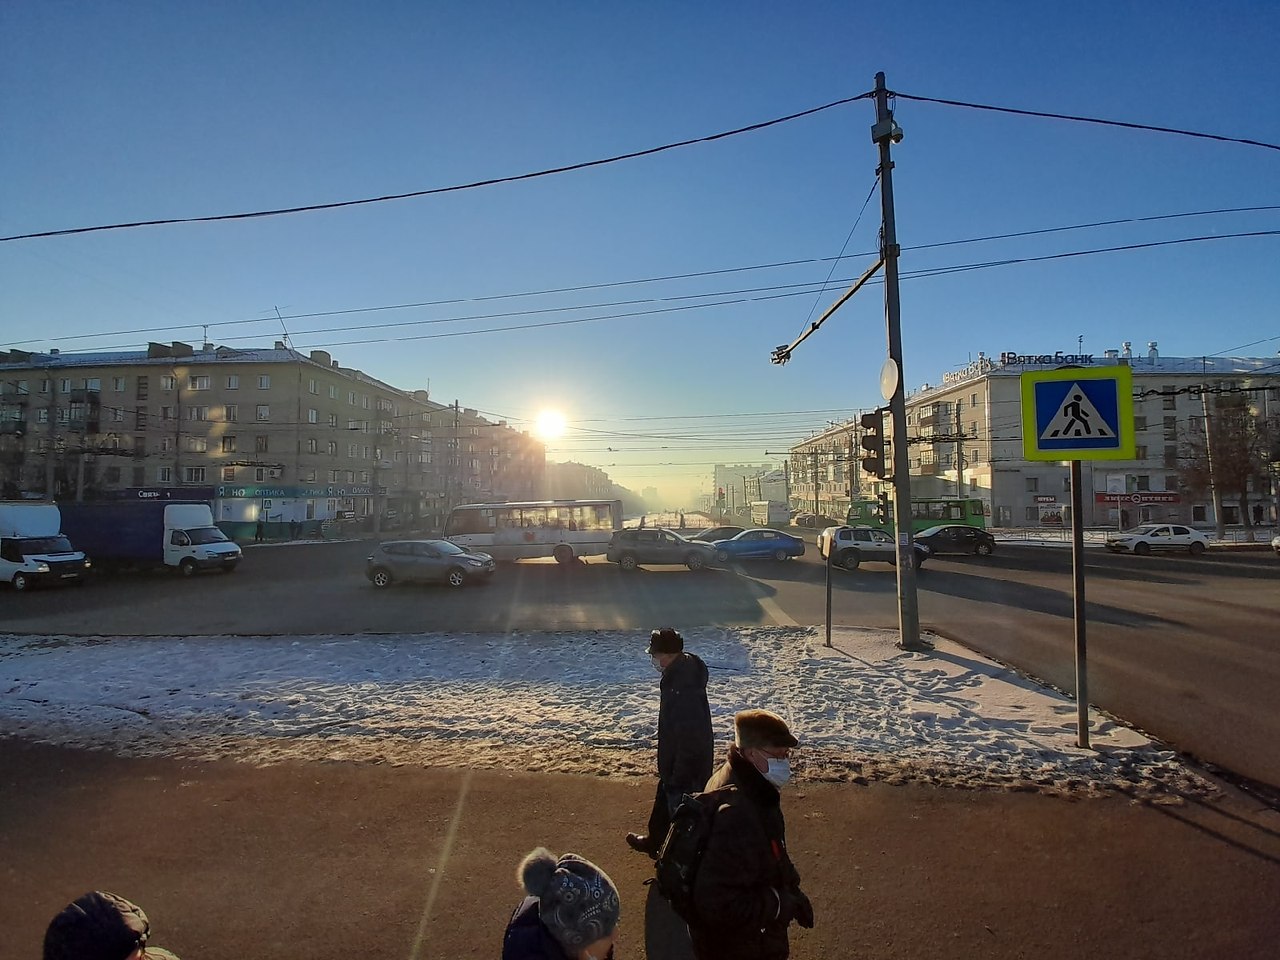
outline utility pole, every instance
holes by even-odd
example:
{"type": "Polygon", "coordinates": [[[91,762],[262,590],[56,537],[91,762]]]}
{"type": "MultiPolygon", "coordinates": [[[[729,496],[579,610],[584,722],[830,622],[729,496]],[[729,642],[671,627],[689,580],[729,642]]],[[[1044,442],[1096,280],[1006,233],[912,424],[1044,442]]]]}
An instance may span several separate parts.
{"type": "Polygon", "coordinates": [[[957,398],[956,407],[956,455],[957,477],[957,499],[964,499],[964,484],[963,473],[964,465],[963,446],[964,438],[961,420],[961,403],[957,398]]]}
{"type": "Polygon", "coordinates": [[[896,230],[892,177],[891,142],[901,142],[902,132],[890,112],[884,72],[875,75],[876,122],[872,129],[872,138],[879,148],[879,173],[882,211],[881,255],[884,265],[884,295],[888,352],[889,359],[896,368],[896,386],[888,400],[892,422],[895,525],[898,556],[897,568],[899,601],[900,645],[905,650],[923,650],[920,640],[909,479],[909,467],[900,311],[898,262],[900,253],[896,230]]]}
{"type": "Polygon", "coordinates": [[[1222,508],[1221,490],[1215,479],[1214,468],[1211,414],[1206,384],[1202,384],[1201,396],[1205,430],[1206,450],[1206,455],[1212,502],[1214,512],[1216,536],[1218,540],[1223,540],[1225,533],[1225,526],[1222,508]]]}
{"type": "Polygon", "coordinates": [[[811,471],[814,487],[814,511],[815,516],[820,515],[819,502],[818,450],[815,448],[811,453],[811,471]]]}
{"type": "Polygon", "coordinates": [[[784,495],[788,512],[791,508],[790,493],[790,480],[789,471],[790,457],[788,456],[784,461],[784,495]]]}
{"type": "Polygon", "coordinates": [[[55,458],[57,450],[57,417],[58,411],[57,400],[58,380],[53,374],[52,364],[48,369],[48,374],[50,390],[49,413],[49,443],[45,463],[45,489],[44,500],[52,502],[55,498],[54,493],[55,471],[55,458]]]}

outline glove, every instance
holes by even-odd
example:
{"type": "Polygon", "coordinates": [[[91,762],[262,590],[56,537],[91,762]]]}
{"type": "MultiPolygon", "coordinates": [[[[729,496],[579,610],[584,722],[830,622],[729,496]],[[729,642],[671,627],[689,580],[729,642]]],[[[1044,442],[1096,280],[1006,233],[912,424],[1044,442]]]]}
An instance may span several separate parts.
{"type": "Polygon", "coordinates": [[[803,928],[810,929],[814,928],[814,914],[812,904],[808,897],[797,887],[791,890],[792,915],[796,922],[803,928]]]}

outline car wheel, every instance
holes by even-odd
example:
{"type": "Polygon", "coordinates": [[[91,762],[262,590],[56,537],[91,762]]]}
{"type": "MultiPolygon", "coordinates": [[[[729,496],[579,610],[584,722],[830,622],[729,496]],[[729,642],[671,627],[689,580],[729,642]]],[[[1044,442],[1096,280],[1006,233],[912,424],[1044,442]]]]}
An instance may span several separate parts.
{"type": "Polygon", "coordinates": [[[560,565],[567,565],[572,563],[574,559],[574,551],[568,544],[561,544],[553,549],[553,557],[560,565]]]}
{"type": "Polygon", "coordinates": [[[29,590],[33,584],[26,575],[22,573],[16,573],[11,582],[14,590],[20,592],[29,590]]]}
{"type": "Polygon", "coordinates": [[[694,571],[702,569],[705,564],[702,554],[695,552],[691,552],[686,558],[685,564],[689,570],[694,571]]]}
{"type": "Polygon", "coordinates": [[[1144,556],[1150,554],[1151,550],[1150,546],[1144,542],[1139,542],[1134,545],[1133,550],[1133,554],[1144,556]]]}
{"type": "Polygon", "coordinates": [[[730,559],[729,551],[721,549],[716,551],[715,557],[718,563],[728,563],[730,559]]]}
{"type": "Polygon", "coordinates": [[[1205,551],[1205,545],[1198,541],[1193,541],[1189,547],[1189,551],[1192,556],[1201,556],[1205,551]]]}
{"type": "Polygon", "coordinates": [[[383,589],[391,586],[393,582],[393,578],[390,572],[384,568],[377,568],[371,573],[370,580],[375,588],[383,589]]]}
{"type": "Polygon", "coordinates": [[[618,562],[619,568],[624,571],[630,572],[636,570],[638,566],[637,558],[632,554],[628,553],[621,556],[618,562]]]}
{"type": "Polygon", "coordinates": [[[197,569],[195,562],[189,558],[182,560],[179,566],[179,573],[185,578],[190,578],[196,573],[197,569]]]}
{"type": "Polygon", "coordinates": [[[775,550],[773,556],[774,560],[778,562],[782,562],[788,559],[789,555],[788,551],[782,548],[775,550]]]}
{"type": "Polygon", "coordinates": [[[925,565],[925,557],[918,552],[913,552],[912,559],[913,568],[918,571],[925,565]]]}
{"type": "Polygon", "coordinates": [[[993,553],[993,548],[991,544],[985,542],[981,542],[975,546],[975,555],[984,557],[989,556],[993,553]]]}
{"type": "Polygon", "coordinates": [[[851,571],[858,569],[860,562],[860,554],[855,550],[845,550],[836,555],[836,564],[845,569],[851,571]]]}
{"type": "Polygon", "coordinates": [[[455,567],[450,569],[445,581],[450,588],[460,588],[465,584],[467,577],[465,571],[459,567],[455,567]]]}

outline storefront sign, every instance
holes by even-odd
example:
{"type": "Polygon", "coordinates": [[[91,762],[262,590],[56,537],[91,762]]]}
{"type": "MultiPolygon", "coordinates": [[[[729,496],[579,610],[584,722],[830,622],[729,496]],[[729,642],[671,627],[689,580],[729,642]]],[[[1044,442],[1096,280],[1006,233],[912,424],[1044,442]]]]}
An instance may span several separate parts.
{"type": "Polygon", "coordinates": [[[1000,365],[1058,365],[1073,364],[1080,365],[1091,364],[1095,362],[1094,355],[1073,354],[1065,354],[1059,351],[1053,354],[1031,355],[1018,354],[1014,352],[1002,352],[1000,356],[1000,365]]]}
{"type": "Polygon", "coordinates": [[[1039,495],[1034,498],[1036,503],[1043,504],[1052,504],[1057,502],[1057,497],[1050,495],[1039,495]]]}
{"type": "Polygon", "coordinates": [[[1181,495],[1176,492],[1136,492],[1134,493],[1095,493],[1095,502],[1101,504],[1142,504],[1165,503],[1181,503],[1181,495]]]}
{"type": "MultiPolygon", "coordinates": [[[[319,486],[299,485],[278,485],[274,486],[260,485],[234,486],[229,485],[214,487],[214,495],[220,499],[237,498],[273,498],[277,499],[300,498],[335,498],[369,496],[374,495],[374,487],[369,484],[348,484],[319,486]]],[[[385,495],[386,487],[378,487],[378,492],[385,495]]]]}
{"type": "Polygon", "coordinates": [[[978,359],[969,363],[957,371],[943,372],[942,379],[943,385],[949,385],[971,379],[990,372],[996,365],[993,361],[980,353],[978,359]]]}

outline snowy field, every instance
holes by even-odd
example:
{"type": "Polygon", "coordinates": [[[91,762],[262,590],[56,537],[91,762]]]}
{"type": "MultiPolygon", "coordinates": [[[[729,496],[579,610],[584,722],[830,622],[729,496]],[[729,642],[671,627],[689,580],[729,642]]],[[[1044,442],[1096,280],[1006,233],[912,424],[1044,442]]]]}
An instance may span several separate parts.
{"type": "MultiPolygon", "coordinates": [[[[501,767],[610,776],[652,776],[659,679],[644,651],[647,633],[602,631],[579,633],[446,634],[282,637],[0,637],[0,734],[139,755],[234,758],[259,764],[290,760],[349,760],[417,765],[501,767]]],[[[927,653],[903,653],[885,631],[836,630],[831,649],[814,628],[708,628],[686,632],[686,648],[708,662],[714,726],[723,746],[731,737],[733,712],[746,707],[767,707],[786,717],[803,745],[795,757],[798,780],[857,780],[1085,794],[1123,790],[1151,797],[1209,790],[1175,755],[1106,716],[1092,715],[1093,751],[1075,748],[1075,703],[945,639],[927,653]]]]}

